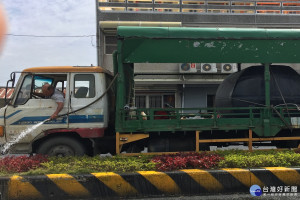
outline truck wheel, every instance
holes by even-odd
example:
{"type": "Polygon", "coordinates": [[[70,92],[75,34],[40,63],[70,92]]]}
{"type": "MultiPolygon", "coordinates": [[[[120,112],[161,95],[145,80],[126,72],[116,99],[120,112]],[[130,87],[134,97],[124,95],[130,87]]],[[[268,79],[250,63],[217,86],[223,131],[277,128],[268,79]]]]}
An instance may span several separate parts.
{"type": "Polygon", "coordinates": [[[83,156],[85,153],[85,149],[83,145],[75,139],[67,137],[54,137],[56,138],[51,138],[45,141],[41,144],[39,146],[37,150],[37,154],[42,154],[52,156],[64,157],[65,156],[83,156]]]}

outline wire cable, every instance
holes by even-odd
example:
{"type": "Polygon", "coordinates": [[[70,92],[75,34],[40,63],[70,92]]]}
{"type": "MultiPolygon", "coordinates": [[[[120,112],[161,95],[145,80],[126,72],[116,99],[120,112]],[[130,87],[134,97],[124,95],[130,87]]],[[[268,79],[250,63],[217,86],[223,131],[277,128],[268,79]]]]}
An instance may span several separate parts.
{"type": "Polygon", "coordinates": [[[282,93],[281,88],[280,88],[276,78],[270,69],[271,76],[273,77],[273,78],[275,82],[281,97],[286,107],[287,112],[288,114],[289,119],[290,117],[290,115],[286,101],[282,93]]]}

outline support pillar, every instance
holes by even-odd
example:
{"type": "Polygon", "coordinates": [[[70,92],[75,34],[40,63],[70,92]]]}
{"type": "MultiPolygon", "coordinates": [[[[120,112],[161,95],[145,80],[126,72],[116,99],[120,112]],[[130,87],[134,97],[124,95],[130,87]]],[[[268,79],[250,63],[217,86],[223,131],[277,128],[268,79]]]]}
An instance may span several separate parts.
{"type": "Polygon", "coordinates": [[[196,131],[196,152],[199,152],[199,135],[200,131],[196,131]]]}
{"type": "Polygon", "coordinates": [[[253,133],[251,128],[250,130],[249,128],[249,137],[248,148],[251,153],[252,151],[252,137],[253,139],[252,135],[253,136],[252,133],[253,133]]]}
{"type": "Polygon", "coordinates": [[[271,110],[271,105],[270,100],[271,102],[270,91],[270,64],[268,63],[267,62],[264,66],[264,71],[265,89],[265,106],[263,120],[264,131],[263,136],[267,136],[265,137],[271,136],[271,128],[270,124],[271,110]]]}
{"type": "Polygon", "coordinates": [[[120,153],[120,133],[118,132],[116,132],[116,155],[119,155],[120,153]]]}
{"type": "Polygon", "coordinates": [[[268,63],[267,62],[264,66],[264,72],[265,88],[265,106],[268,108],[270,108],[270,64],[268,63]]]}

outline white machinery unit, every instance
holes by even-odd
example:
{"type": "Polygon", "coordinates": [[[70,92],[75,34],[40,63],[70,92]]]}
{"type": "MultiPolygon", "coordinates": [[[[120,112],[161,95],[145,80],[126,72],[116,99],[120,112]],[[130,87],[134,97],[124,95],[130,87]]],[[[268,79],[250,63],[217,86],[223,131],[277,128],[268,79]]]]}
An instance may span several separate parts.
{"type": "Polygon", "coordinates": [[[216,63],[201,63],[201,73],[217,73],[217,70],[216,63]]]}
{"type": "Polygon", "coordinates": [[[235,63],[222,63],[221,66],[221,73],[233,73],[238,71],[237,68],[237,64],[235,63]]]}
{"type": "Polygon", "coordinates": [[[182,73],[195,73],[197,72],[196,63],[182,63],[180,64],[179,65],[179,72],[182,73]]]}

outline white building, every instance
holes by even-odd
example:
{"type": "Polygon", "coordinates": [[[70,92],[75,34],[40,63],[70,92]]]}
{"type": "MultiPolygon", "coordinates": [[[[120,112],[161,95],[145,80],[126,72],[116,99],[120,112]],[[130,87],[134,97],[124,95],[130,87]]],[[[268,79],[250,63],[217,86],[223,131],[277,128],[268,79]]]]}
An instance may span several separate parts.
{"type": "MultiPolygon", "coordinates": [[[[117,26],[130,26],[203,27],[237,27],[270,28],[300,28],[300,1],[259,1],[237,0],[230,1],[218,0],[141,0],[137,1],[131,0],[96,0],[97,8],[97,34],[98,56],[98,65],[102,66],[113,71],[112,54],[117,46],[116,30],[117,26]]],[[[228,74],[234,72],[239,68],[250,66],[246,64],[239,65],[238,63],[169,63],[167,64],[135,64],[135,81],[136,85],[135,92],[136,96],[135,101],[137,107],[163,107],[165,103],[178,107],[210,107],[214,106],[214,96],[218,86],[228,74]]]]}

